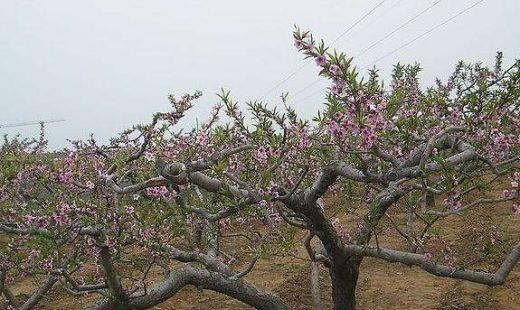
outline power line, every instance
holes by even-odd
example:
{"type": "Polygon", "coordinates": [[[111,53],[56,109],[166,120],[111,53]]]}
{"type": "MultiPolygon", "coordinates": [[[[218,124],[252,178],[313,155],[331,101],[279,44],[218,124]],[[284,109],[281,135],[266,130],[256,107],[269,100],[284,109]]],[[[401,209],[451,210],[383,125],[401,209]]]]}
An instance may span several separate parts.
{"type": "Polygon", "coordinates": [[[49,119],[49,120],[29,121],[14,123],[12,123],[0,124],[0,128],[5,128],[18,127],[25,126],[42,124],[46,123],[50,123],[61,122],[65,121],[65,119],[49,119]]]}
{"type": "Polygon", "coordinates": [[[383,0],[381,1],[369,11],[359,19],[346,30],[333,40],[330,45],[332,46],[342,37],[347,34],[356,26],[369,16],[378,8],[386,2],[388,0],[383,0]]]}
{"type": "Polygon", "coordinates": [[[327,89],[326,86],[325,88],[321,88],[315,91],[298,101],[298,103],[304,102],[306,99],[310,98],[319,93],[327,89]]]}
{"type": "Polygon", "coordinates": [[[299,72],[313,60],[311,59],[310,59],[300,66],[293,72],[266,92],[260,97],[260,100],[262,100],[267,96],[277,89],[286,82],[294,76],[299,72]]]}
{"type": "Polygon", "coordinates": [[[322,80],[323,79],[318,78],[317,79],[310,83],[306,85],[302,88],[294,93],[291,97],[293,98],[299,94],[310,88],[322,80]]]}
{"type": "Polygon", "coordinates": [[[396,7],[402,2],[405,0],[398,0],[397,2],[392,5],[389,9],[390,10],[391,10],[396,7]]]}
{"type": "MultiPolygon", "coordinates": [[[[445,25],[473,8],[485,0],[480,0],[460,11],[456,14],[447,19],[431,28],[404,44],[384,55],[380,57],[368,65],[362,68],[367,69],[375,64],[381,60],[412,44],[416,41],[445,25]]],[[[298,102],[303,102],[304,100],[309,98],[321,91],[325,90],[327,88],[322,88],[317,91],[312,93],[311,95],[307,96],[298,102]]],[[[309,84],[307,88],[319,81],[321,79],[317,79],[319,80],[313,82],[313,83],[309,84]]]]}
{"type": "Polygon", "coordinates": [[[441,23],[431,28],[425,32],[414,38],[410,41],[402,45],[379,58],[363,68],[364,69],[366,69],[372,66],[376,63],[385,58],[410,45],[416,41],[450,22],[466,12],[470,10],[485,0],[479,0],[470,6],[466,8],[449,18],[445,20],[441,23]]]}
{"type": "MultiPolygon", "coordinates": [[[[359,53],[352,58],[357,58],[361,56],[369,51],[379,44],[393,35],[406,26],[411,23],[440,3],[443,0],[437,0],[429,6],[424,9],[402,24],[369,46],[364,50],[359,53]]],[[[300,93],[311,87],[321,80],[318,77],[318,79],[305,86],[301,89],[295,92],[292,96],[293,98],[300,93]]]]}
{"type": "Polygon", "coordinates": [[[413,22],[422,15],[424,14],[440,3],[443,0],[438,0],[408,20],[404,23],[400,25],[392,31],[371,45],[361,52],[357,54],[354,58],[357,58],[369,51],[376,46],[397,32],[402,29],[409,24],[413,22]]]}
{"type": "MultiPolygon", "coordinates": [[[[388,0],[382,0],[377,4],[369,11],[366,13],[353,24],[332,41],[331,46],[335,43],[341,38],[347,34],[356,26],[364,20],[374,12],[378,8],[388,0]]],[[[300,66],[294,71],[263,94],[260,98],[261,101],[268,95],[277,89],[286,82],[294,76],[299,72],[313,60],[310,59],[300,66]]]]}

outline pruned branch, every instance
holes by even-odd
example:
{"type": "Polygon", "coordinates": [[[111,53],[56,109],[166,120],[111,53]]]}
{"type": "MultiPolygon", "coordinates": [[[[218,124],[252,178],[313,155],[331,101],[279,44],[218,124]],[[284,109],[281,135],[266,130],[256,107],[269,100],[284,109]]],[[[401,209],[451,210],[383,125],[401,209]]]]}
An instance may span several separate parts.
{"type": "Polygon", "coordinates": [[[259,258],[259,255],[255,255],[254,257],[243,270],[237,273],[230,277],[230,279],[236,280],[241,278],[245,276],[252,271],[252,270],[259,258]]]}
{"type": "Polygon", "coordinates": [[[464,131],[467,129],[464,127],[463,127],[452,126],[448,127],[436,134],[431,137],[430,138],[427,143],[422,154],[419,164],[419,170],[423,170],[430,155],[434,147],[438,140],[445,136],[446,134],[454,132],[459,132],[464,131]]]}
{"type": "Polygon", "coordinates": [[[345,252],[361,256],[366,256],[378,258],[391,262],[395,262],[417,266],[432,274],[439,276],[465,280],[472,282],[484,284],[492,286],[496,285],[500,285],[504,283],[506,278],[520,258],[520,243],[518,243],[504,260],[497,272],[492,273],[468,270],[461,268],[439,265],[434,262],[423,255],[412,253],[399,251],[383,248],[376,248],[369,246],[345,245],[345,252]]]}
{"type": "Polygon", "coordinates": [[[54,285],[59,279],[59,275],[55,272],[53,272],[47,279],[44,283],[41,284],[38,288],[29,298],[26,302],[19,307],[19,310],[28,310],[33,308],[43,297],[54,285]]]}
{"type": "Polygon", "coordinates": [[[456,214],[459,215],[464,211],[476,206],[483,204],[486,204],[502,202],[508,201],[515,200],[515,197],[504,197],[500,198],[480,198],[475,200],[468,204],[458,208],[454,208],[444,212],[429,210],[427,212],[428,214],[432,214],[441,217],[447,217],[447,216],[456,214]]]}

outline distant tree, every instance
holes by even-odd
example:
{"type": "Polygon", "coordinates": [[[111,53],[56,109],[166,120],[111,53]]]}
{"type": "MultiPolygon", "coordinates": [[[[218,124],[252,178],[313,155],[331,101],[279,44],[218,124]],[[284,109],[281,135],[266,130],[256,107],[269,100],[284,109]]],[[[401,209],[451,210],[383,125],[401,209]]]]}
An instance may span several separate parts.
{"type": "Polygon", "coordinates": [[[247,103],[248,117],[227,92],[223,91],[208,120],[188,131],[180,130],[178,123],[201,94],[186,95],[179,99],[170,95],[171,111],[155,113],[150,123],[133,126],[103,146],[94,139],[72,142],[73,150],[50,153],[45,150],[43,137],[36,141],[7,140],[1,148],[0,197],[0,289],[11,308],[32,309],[56,283],[72,294],[100,293],[103,297],[89,309],[146,309],[166,300],[188,285],[220,292],[259,309],[290,309],[279,297],[256,287],[244,279],[259,258],[292,253],[297,231],[306,231],[305,244],[310,260],[328,268],[332,282],[332,297],[335,309],[356,309],[355,291],[361,262],[367,256],[420,267],[431,274],[491,285],[501,285],[520,257],[520,242],[515,245],[496,272],[474,271],[458,263],[442,236],[431,231],[447,217],[466,215],[473,208],[506,201],[512,209],[512,215],[519,214],[520,98],[520,61],[504,70],[500,53],[493,68],[460,62],[446,83],[439,81],[432,87],[421,89],[418,81],[419,65],[395,65],[389,87],[383,84],[375,70],[371,70],[367,79],[362,79],[345,54],[328,51],[324,43],[317,44],[309,33],[295,29],[295,46],[321,68],[320,75],[332,81],[324,106],[312,121],[301,119],[282,95],[281,109],[257,101],[247,103]],[[384,220],[403,237],[408,251],[380,247],[377,234],[384,220]],[[41,284],[27,300],[19,300],[8,287],[26,275],[35,278],[41,284]],[[357,220],[356,226],[346,227],[328,211],[331,207],[357,220]],[[490,196],[489,189],[505,180],[509,186],[500,197],[490,196]],[[391,216],[390,209],[406,215],[406,224],[391,216]],[[339,196],[342,205],[330,206],[327,199],[339,196]],[[436,252],[432,243],[442,244],[436,252]],[[163,280],[156,277],[159,271],[164,274],[163,280]]]}

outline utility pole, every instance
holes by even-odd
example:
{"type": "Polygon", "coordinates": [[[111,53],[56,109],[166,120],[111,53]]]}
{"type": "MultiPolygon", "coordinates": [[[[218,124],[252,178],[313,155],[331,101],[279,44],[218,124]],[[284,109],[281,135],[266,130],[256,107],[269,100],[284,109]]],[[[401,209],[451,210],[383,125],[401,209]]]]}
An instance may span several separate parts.
{"type": "Polygon", "coordinates": [[[35,125],[39,125],[47,123],[63,122],[66,120],[64,119],[48,119],[48,120],[28,121],[25,122],[11,123],[0,124],[0,128],[6,128],[17,127],[35,125]]]}

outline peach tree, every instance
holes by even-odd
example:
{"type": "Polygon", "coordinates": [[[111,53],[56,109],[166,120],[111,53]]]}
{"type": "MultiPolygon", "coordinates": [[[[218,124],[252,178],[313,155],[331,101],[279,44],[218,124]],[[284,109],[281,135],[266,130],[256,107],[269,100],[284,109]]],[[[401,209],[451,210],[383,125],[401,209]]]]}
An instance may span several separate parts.
{"type": "Polygon", "coordinates": [[[355,294],[360,265],[365,256],[418,267],[435,275],[490,285],[502,284],[520,257],[520,242],[513,246],[496,271],[477,271],[459,262],[435,230],[447,218],[467,215],[472,209],[505,202],[514,217],[519,214],[520,98],[520,61],[505,69],[499,53],[493,67],[460,62],[448,80],[424,89],[419,86],[420,65],[395,65],[389,85],[383,83],[376,70],[370,70],[366,78],[361,78],[351,59],[316,42],[308,32],[294,30],[295,46],[320,67],[320,76],[331,81],[325,103],[313,120],[302,119],[284,96],[275,106],[255,101],[240,106],[226,91],[222,91],[207,120],[187,130],[179,125],[201,93],[169,97],[170,110],[154,114],[149,123],[135,125],[103,145],[92,138],[85,141],[73,141],[70,150],[47,151],[43,135],[37,140],[6,139],[0,151],[0,291],[10,309],[32,309],[56,287],[78,297],[93,293],[100,297],[87,309],[146,309],[163,302],[188,285],[221,293],[259,309],[290,309],[281,298],[250,283],[246,278],[259,259],[291,254],[298,236],[303,234],[308,259],[327,268],[331,278],[334,309],[356,309],[355,294]],[[381,245],[377,235],[384,225],[396,230],[405,245],[395,250],[381,245]],[[33,294],[17,297],[10,287],[29,277],[36,284],[33,294]],[[489,190],[500,183],[508,186],[498,197],[489,190]],[[352,219],[346,225],[337,217],[338,211],[352,219]]]}

